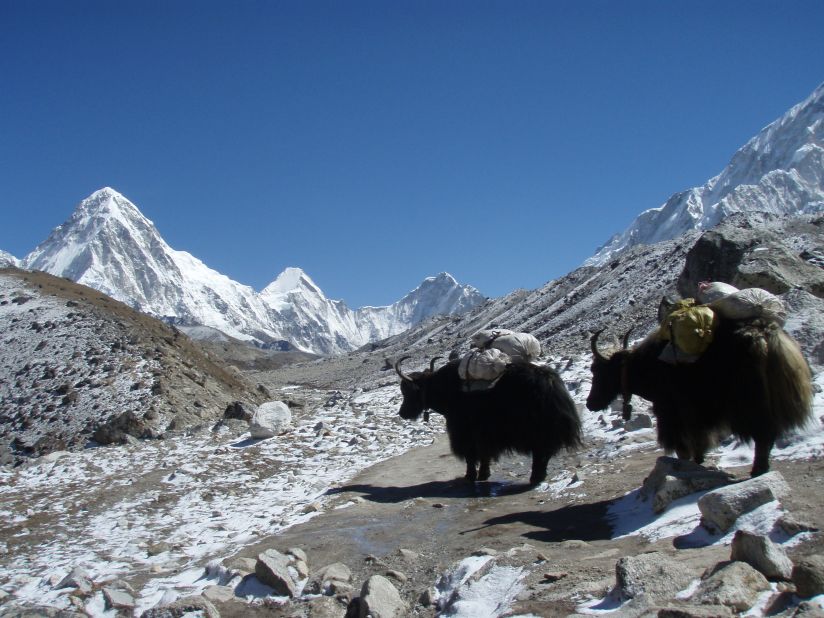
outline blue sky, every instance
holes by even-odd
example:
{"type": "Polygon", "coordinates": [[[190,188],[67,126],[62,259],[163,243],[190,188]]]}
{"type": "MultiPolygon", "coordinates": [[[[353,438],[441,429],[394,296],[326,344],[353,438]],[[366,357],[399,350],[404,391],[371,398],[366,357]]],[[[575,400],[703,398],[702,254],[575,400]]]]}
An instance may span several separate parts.
{"type": "Polygon", "coordinates": [[[287,266],[301,266],[327,294],[354,307],[392,303],[429,276],[445,270],[491,297],[540,285],[573,269],[643,210],[661,205],[672,193],[701,184],[722,170],[738,147],[824,82],[824,2],[702,1],[381,1],[281,2],[0,0],[0,248],[22,258],[69,216],[77,203],[98,188],[111,185],[134,202],[174,248],[189,251],[213,268],[259,290],[287,266]]]}

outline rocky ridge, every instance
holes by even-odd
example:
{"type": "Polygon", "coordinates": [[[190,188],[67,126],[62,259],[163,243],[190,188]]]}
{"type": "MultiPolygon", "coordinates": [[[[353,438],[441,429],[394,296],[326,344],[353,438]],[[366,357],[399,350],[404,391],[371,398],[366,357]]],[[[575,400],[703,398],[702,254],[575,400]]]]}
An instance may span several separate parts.
{"type": "Polygon", "coordinates": [[[214,422],[232,400],[263,401],[264,393],[235,370],[230,370],[173,327],[138,312],[90,288],[45,274],[9,269],[0,271],[0,329],[3,343],[0,353],[0,454],[5,461],[83,447],[88,443],[107,444],[130,440],[160,438],[168,433],[214,422]]]}

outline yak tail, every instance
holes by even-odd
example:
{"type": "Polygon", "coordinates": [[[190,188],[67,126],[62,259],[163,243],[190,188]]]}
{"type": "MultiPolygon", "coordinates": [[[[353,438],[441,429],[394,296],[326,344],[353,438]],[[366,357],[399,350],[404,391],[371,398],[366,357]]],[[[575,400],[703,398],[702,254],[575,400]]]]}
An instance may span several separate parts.
{"type": "Polygon", "coordinates": [[[583,441],[583,436],[580,417],[576,405],[565,386],[563,380],[555,372],[551,372],[549,376],[550,388],[544,391],[544,405],[550,410],[555,410],[556,436],[559,446],[571,449],[579,448],[583,441]]]}
{"type": "Polygon", "coordinates": [[[781,432],[803,426],[811,417],[813,393],[811,371],[797,342],[780,328],[776,326],[768,331],[766,339],[766,373],[767,395],[769,399],[769,407],[773,421],[781,432]]]}

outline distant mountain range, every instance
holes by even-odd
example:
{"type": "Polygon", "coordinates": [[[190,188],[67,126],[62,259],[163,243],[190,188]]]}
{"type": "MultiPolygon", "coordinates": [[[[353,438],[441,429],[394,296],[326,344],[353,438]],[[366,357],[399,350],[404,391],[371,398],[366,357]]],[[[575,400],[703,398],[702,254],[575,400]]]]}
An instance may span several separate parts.
{"type": "MultiPolygon", "coordinates": [[[[341,301],[330,300],[300,268],[288,268],[259,293],[213,270],[192,255],[172,249],[133,203],[112,189],[104,188],[82,201],[68,221],[54,230],[48,239],[22,260],[0,251],[0,264],[46,271],[91,286],[142,311],[181,325],[204,325],[258,345],[289,347],[321,354],[339,354],[400,333],[435,315],[464,313],[486,300],[475,288],[460,284],[446,272],[428,279],[399,301],[387,307],[364,307],[353,311],[341,301]]],[[[704,185],[675,194],[662,206],[642,212],[624,232],[614,236],[583,265],[598,266],[610,263],[633,247],[674,239],[688,233],[709,229],[735,213],[764,213],[781,216],[824,211],[824,83],[807,98],[764,129],[735,154],[727,167],[704,185]]]]}
{"type": "Polygon", "coordinates": [[[94,288],[141,311],[180,325],[203,325],[215,328],[236,338],[265,346],[297,349],[320,354],[339,354],[403,331],[432,316],[466,311],[484,301],[485,297],[473,287],[459,284],[451,275],[444,273],[424,280],[420,286],[390,306],[349,309],[343,301],[329,300],[308,275],[298,268],[288,268],[259,293],[210,268],[191,254],[170,248],[153,225],[132,202],[111,188],[103,188],[81,202],[69,219],[24,259],[18,260],[6,253],[0,255],[0,263],[48,272],[94,288]]]}
{"type": "Polygon", "coordinates": [[[730,215],[739,212],[762,212],[781,215],[824,211],[824,83],[804,101],[795,106],[780,118],[763,129],[735,154],[727,167],[704,185],[674,194],[662,206],[642,212],[626,230],[607,241],[584,265],[603,265],[630,247],[673,239],[691,230],[705,230],[713,227],[730,215]]]}

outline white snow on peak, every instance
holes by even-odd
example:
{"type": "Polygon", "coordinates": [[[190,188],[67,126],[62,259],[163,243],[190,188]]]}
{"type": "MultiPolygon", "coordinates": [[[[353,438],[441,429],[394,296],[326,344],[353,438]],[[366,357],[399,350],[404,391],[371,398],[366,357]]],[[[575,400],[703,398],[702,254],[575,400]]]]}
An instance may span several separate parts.
{"type": "Polygon", "coordinates": [[[12,254],[2,250],[0,250],[0,268],[19,267],[20,263],[20,260],[14,256],[12,254]]]}
{"type": "Polygon", "coordinates": [[[95,192],[79,204],[70,218],[23,260],[23,267],[48,272],[95,288],[146,313],[171,320],[180,325],[212,327],[236,338],[264,345],[274,345],[286,341],[298,349],[321,354],[335,354],[348,351],[380,338],[401,332],[436,314],[461,312],[470,309],[485,298],[473,288],[460,285],[446,273],[428,279],[401,301],[389,307],[352,311],[341,301],[331,301],[302,269],[290,266],[259,293],[210,268],[192,254],[170,248],[155,227],[132,202],[108,186],[95,192]]]}
{"type": "Polygon", "coordinates": [[[689,231],[711,229],[730,214],[741,212],[763,212],[778,215],[824,211],[824,84],[821,84],[807,99],[796,105],[780,118],[763,129],[735,154],[726,168],[704,185],[674,194],[663,205],[642,212],[625,231],[612,237],[584,264],[591,266],[603,265],[631,246],[654,243],[675,238],[689,231]]]}
{"type": "Polygon", "coordinates": [[[282,295],[296,290],[301,287],[306,287],[314,290],[321,294],[320,289],[304,271],[297,267],[288,267],[279,274],[277,278],[262,290],[261,295],[268,296],[282,295]]]}

